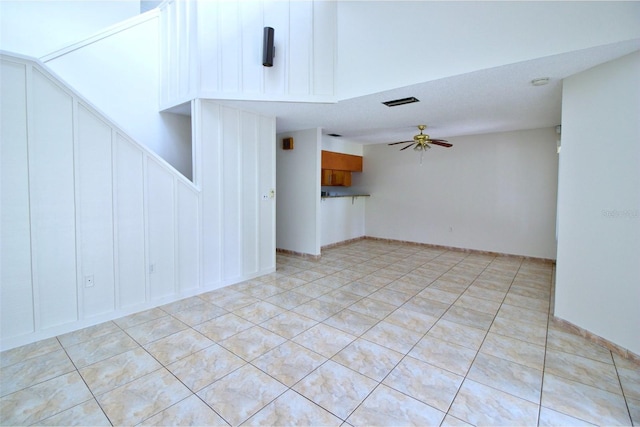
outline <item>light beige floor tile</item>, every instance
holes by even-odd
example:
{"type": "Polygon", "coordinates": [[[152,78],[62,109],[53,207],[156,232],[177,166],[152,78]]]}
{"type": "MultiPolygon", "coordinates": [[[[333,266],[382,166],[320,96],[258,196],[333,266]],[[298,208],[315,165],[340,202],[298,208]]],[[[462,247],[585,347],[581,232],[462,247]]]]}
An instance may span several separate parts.
{"type": "Polygon", "coordinates": [[[235,314],[255,324],[259,324],[284,312],[283,308],[265,301],[259,301],[261,302],[254,303],[234,311],[235,314]]]}
{"type": "Polygon", "coordinates": [[[182,400],[191,394],[188,388],[183,385],[173,374],[165,369],[160,369],[103,394],[96,396],[98,402],[111,422],[115,425],[131,425],[136,424],[182,400]]]}
{"type": "Polygon", "coordinates": [[[187,309],[173,313],[173,316],[182,322],[192,327],[228,313],[227,311],[220,307],[201,300],[200,304],[193,305],[187,309]]]}
{"type": "Polygon", "coordinates": [[[466,379],[452,404],[449,414],[474,425],[509,426],[537,426],[539,405],[503,392],[468,379],[466,379]]]}
{"type": "MultiPolygon", "coordinates": [[[[366,297],[375,292],[382,287],[376,284],[370,283],[364,281],[369,276],[363,278],[363,281],[359,281],[351,282],[341,287],[342,290],[358,295],[362,297],[366,297]]],[[[384,280],[389,280],[388,278],[384,280]]]]}
{"type": "Polygon", "coordinates": [[[477,297],[471,296],[466,293],[461,295],[459,299],[455,302],[454,306],[458,306],[463,308],[472,310],[480,312],[494,316],[496,315],[501,305],[501,302],[489,300],[477,297]]]}
{"type": "Polygon", "coordinates": [[[16,363],[23,362],[28,359],[40,356],[47,353],[58,350],[62,348],[60,344],[56,338],[50,338],[4,351],[0,353],[0,367],[4,368],[5,367],[16,363]]]}
{"type": "Polygon", "coordinates": [[[630,425],[631,422],[625,401],[621,395],[553,375],[545,372],[543,384],[541,405],[565,414],[599,425],[630,425]]]}
{"type": "Polygon", "coordinates": [[[62,335],[57,337],[63,347],[67,347],[112,333],[121,330],[114,322],[106,322],[100,324],[85,328],[62,335]]]}
{"type": "Polygon", "coordinates": [[[455,417],[451,415],[447,414],[444,419],[441,425],[441,427],[473,427],[472,425],[455,417]]]}
{"type": "Polygon", "coordinates": [[[306,281],[307,282],[312,282],[321,278],[325,276],[325,274],[316,271],[310,270],[304,270],[299,272],[292,275],[290,276],[292,277],[301,279],[306,281]]]}
{"type": "Polygon", "coordinates": [[[334,290],[339,288],[351,282],[351,280],[347,278],[338,276],[334,273],[332,275],[326,276],[316,280],[312,282],[314,285],[318,285],[324,288],[328,291],[334,290]]]}
{"type": "Polygon", "coordinates": [[[493,291],[502,293],[504,297],[505,296],[512,282],[512,279],[505,278],[500,276],[496,276],[492,274],[485,274],[483,273],[474,281],[472,286],[476,286],[480,288],[487,289],[493,291]]]}
{"type": "Polygon", "coordinates": [[[211,340],[191,328],[172,334],[146,345],[145,349],[161,363],[166,365],[196,352],[213,344],[211,340]]]}
{"type": "Polygon", "coordinates": [[[403,354],[390,349],[386,348],[364,339],[358,339],[346,347],[331,359],[351,369],[369,377],[377,381],[382,381],[391,370],[396,366],[403,356],[403,354]]]}
{"type": "Polygon", "coordinates": [[[361,402],[365,399],[378,383],[370,378],[349,369],[333,361],[328,361],[295,385],[292,389],[344,420],[352,413],[361,402]]]}
{"type": "Polygon", "coordinates": [[[327,293],[332,291],[334,289],[323,284],[313,282],[309,282],[293,289],[294,291],[313,298],[316,298],[327,293]]]}
{"type": "Polygon", "coordinates": [[[311,300],[311,297],[294,291],[285,291],[285,292],[272,296],[266,299],[266,301],[273,304],[288,310],[292,309],[311,300]]]}
{"type": "Polygon", "coordinates": [[[425,280],[423,276],[416,275],[414,274],[410,274],[394,281],[385,286],[384,289],[402,293],[406,294],[410,297],[414,296],[423,290],[429,285],[429,281],[425,280]]]}
{"type": "Polygon", "coordinates": [[[287,387],[252,365],[248,364],[198,392],[198,396],[202,399],[228,422],[232,425],[238,425],[245,421],[287,390],[287,387]]]}
{"type": "Polygon", "coordinates": [[[418,332],[403,328],[387,321],[381,321],[362,335],[362,338],[405,354],[410,351],[413,346],[422,338],[423,334],[418,332]]]}
{"type": "Polygon", "coordinates": [[[250,361],[285,342],[286,338],[259,326],[254,326],[220,342],[220,344],[228,350],[248,361],[250,361]]]}
{"type": "Polygon", "coordinates": [[[464,346],[473,350],[478,350],[480,347],[486,335],[486,331],[468,326],[461,325],[457,323],[442,319],[441,319],[429,330],[428,335],[450,342],[464,346]]]}
{"type": "Polygon", "coordinates": [[[480,349],[481,353],[487,354],[498,357],[536,369],[541,370],[544,368],[545,347],[523,341],[513,338],[489,332],[486,337],[480,349]]]}
{"type": "Polygon", "coordinates": [[[4,396],[33,385],[70,372],[74,371],[75,368],[63,349],[59,349],[36,357],[29,358],[22,362],[13,364],[5,368],[0,368],[0,396],[4,396]]]}
{"type": "Polygon", "coordinates": [[[141,324],[124,330],[128,334],[141,345],[147,344],[188,328],[188,325],[181,322],[172,316],[168,316],[141,324]]]}
{"type": "Polygon", "coordinates": [[[522,365],[497,357],[480,353],[475,360],[467,376],[467,378],[510,394],[520,398],[525,399],[537,404],[540,402],[540,398],[542,382],[542,371],[522,365]]]}
{"type": "Polygon", "coordinates": [[[260,324],[260,326],[288,339],[290,339],[301,333],[317,324],[319,322],[291,311],[287,311],[260,324]]]}
{"type": "Polygon", "coordinates": [[[379,321],[379,320],[349,309],[345,309],[325,320],[323,323],[341,330],[350,334],[358,336],[364,333],[379,321]]]}
{"type": "Polygon", "coordinates": [[[602,362],[612,364],[613,362],[611,351],[580,336],[559,330],[551,325],[548,330],[547,343],[548,348],[561,351],[565,353],[570,353],[602,362]]]}
{"type": "Polygon", "coordinates": [[[494,319],[494,315],[485,313],[456,305],[453,305],[442,317],[442,319],[457,323],[462,325],[474,327],[480,329],[488,330],[491,326],[494,319]]]}
{"type": "Polygon", "coordinates": [[[418,312],[419,313],[429,315],[438,318],[442,316],[449,308],[450,304],[432,300],[427,299],[417,296],[404,303],[403,308],[418,312]]]}
{"type": "Polygon", "coordinates": [[[426,336],[418,342],[408,355],[462,376],[466,375],[476,355],[476,351],[470,349],[459,345],[447,342],[431,336],[426,336]]]}
{"type": "Polygon", "coordinates": [[[504,320],[515,320],[521,322],[535,324],[542,328],[547,328],[548,318],[548,313],[532,310],[503,303],[498,313],[497,318],[504,320]]]}
{"type": "Polygon", "coordinates": [[[494,321],[489,331],[498,334],[518,339],[538,345],[545,346],[546,344],[546,327],[542,326],[538,324],[526,323],[510,319],[501,318],[500,316],[497,316],[494,321]]]}
{"type": "Polygon", "coordinates": [[[229,425],[221,417],[199,398],[195,395],[191,395],[185,399],[171,406],[141,423],[142,426],[218,426],[225,427],[229,425]]]}
{"type": "Polygon", "coordinates": [[[627,402],[632,421],[634,426],[636,426],[640,425],[640,400],[629,398],[627,398],[627,402]]]}
{"type": "Polygon", "coordinates": [[[125,329],[153,320],[155,320],[167,316],[166,312],[159,308],[155,308],[136,313],[114,320],[114,321],[120,328],[125,329]]]}
{"type": "Polygon", "coordinates": [[[338,307],[328,302],[322,301],[318,299],[314,299],[297,307],[291,310],[299,314],[313,319],[320,322],[330,317],[338,312],[343,308],[338,307]]]}
{"type": "Polygon", "coordinates": [[[509,292],[505,298],[504,303],[515,306],[533,310],[539,311],[543,313],[548,313],[549,309],[549,298],[544,299],[532,298],[515,294],[509,292]]]}
{"type": "Polygon", "coordinates": [[[205,302],[197,296],[192,297],[186,298],[158,307],[171,315],[194,307],[202,304],[205,302]]]}
{"type": "Polygon", "coordinates": [[[540,427],[572,426],[590,426],[594,425],[583,420],[576,418],[570,416],[553,410],[542,406],[540,407],[539,424],[540,427]]]}
{"type": "Polygon", "coordinates": [[[52,426],[111,426],[111,424],[106,416],[94,398],[85,402],[63,411],[44,420],[39,421],[37,425],[52,426]]]}
{"type": "Polygon", "coordinates": [[[391,373],[387,376],[382,383],[427,404],[446,413],[462,382],[463,377],[429,364],[410,357],[405,357],[391,373]]]}
{"type": "Polygon", "coordinates": [[[348,307],[350,310],[358,312],[377,319],[382,319],[395,310],[397,306],[373,299],[372,298],[366,297],[348,307]]]}
{"type": "Polygon", "coordinates": [[[622,394],[619,380],[614,365],[596,361],[576,355],[570,354],[555,350],[548,349],[546,353],[545,366],[545,372],[554,375],[606,390],[613,393],[622,394]]]}
{"type": "Polygon", "coordinates": [[[346,291],[341,288],[340,289],[332,291],[318,297],[318,300],[326,302],[331,304],[337,307],[342,308],[346,307],[356,302],[362,298],[362,296],[346,291]]]}
{"type": "Polygon", "coordinates": [[[320,323],[295,337],[293,341],[307,348],[328,358],[332,357],[341,350],[357,338],[353,335],[349,334],[333,327],[320,323]]]}
{"type": "Polygon", "coordinates": [[[463,295],[471,296],[488,300],[500,303],[502,303],[506,295],[506,292],[493,290],[481,287],[475,284],[475,282],[467,288],[463,295]]]}
{"type": "Polygon", "coordinates": [[[631,399],[640,400],[640,365],[632,361],[624,359],[616,354],[614,354],[616,368],[622,387],[625,396],[631,399]]]}
{"type": "Polygon", "coordinates": [[[204,294],[209,296],[205,299],[211,303],[221,307],[230,312],[234,311],[246,306],[259,302],[261,299],[239,292],[232,291],[234,292],[228,292],[224,294],[220,293],[212,295],[204,294]]]}
{"type": "Polygon", "coordinates": [[[464,293],[468,286],[469,285],[447,281],[440,278],[428,286],[434,289],[438,289],[444,291],[460,294],[464,293]]]}
{"type": "Polygon", "coordinates": [[[548,301],[550,297],[550,288],[547,287],[541,288],[529,285],[525,282],[519,282],[515,281],[510,288],[509,293],[514,295],[527,297],[530,298],[534,298],[540,300],[544,300],[548,301]]]}
{"type": "Polygon", "coordinates": [[[218,342],[238,333],[254,326],[254,324],[232,313],[227,314],[213,319],[196,326],[195,329],[209,338],[218,342]]]}
{"type": "Polygon", "coordinates": [[[286,290],[273,284],[264,283],[257,280],[252,280],[254,281],[250,281],[245,291],[242,291],[246,294],[263,300],[275,295],[280,294],[286,290]]]}
{"type": "Polygon", "coordinates": [[[288,341],[264,354],[251,363],[284,384],[290,387],[296,383],[327,360],[326,358],[294,342],[288,341]]]}
{"type": "Polygon", "coordinates": [[[395,279],[385,274],[383,270],[381,271],[379,270],[375,272],[358,280],[358,281],[354,283],[358,283],[365,284],[371,287],[382,288],[390,283],[395,279]]]}
{"type": "Polygon", "coordinates": [[[453,293],[429,287],[421,291],[417,296],[429,300],[437,301],[443,303],[448,304],[452,304],[461,296],[457,293],[453,293]]]}
{"type": "MultiPolygon", "coordinates": [[[[306,281],[288,276],[280,276],[272,283],[282,289],[291,290],[300,286],[306,283],[306,281]]],[[[274,297],[269,297],[272,298],[274,297]]]]}
{"type": "Polygon", "coordinates": [[[398,307],[402,305],[415,295],[412,293],[407,293],[395,290],[386,287],[378,290],[368,296],[369,298],[387,303],[398,307]]]}
{"type": "Polygon", "coordinates": [[[228,374],[245,365],[247,363],[240,358],[219,345],[215,344],[167,366],[170,371],[191,390],[196,392],[209,385],[228,374]]]}
{"type": "Polygon", "coordinates": [[[358,271],[348,268],[347,268],[334,273],[333,276],[339,277],[353,281],[357,280],[365,276],[370,272],[366,271],[358,271]]]}
{"type": "Polygon", "coordinates": [[[3,425],[26,425],[35,424],[42,420],[92,399],[92,395],[80,376],[77,372],[73,371],[0,398],[0,417],[3,425]]]}
{"type": "Polygon", "coordinates": [[[400,307],[384,319],[386,322],[423,334],[427,332],[436,322],[437,318],[429,315],[420,313],[401,307],[400,307]]]}
{"type": "Polygon", "coordinates": [[[128,351],[80,369],[79,371],[87,385],[95,395],[104,393],[154,371],[159,369],[163,366],[143,349],[139,347],[128,351]]]}
{"type": "Polygon", "coordinates": [[[439,426],[444,417],[444,413],[434,408],[384,385],[380,385],[371,394],[354,412],[346,421],[353,426],[439,426]]]}
{"type": "Polygon", "coordinates": [[[292,390],[288,390],[282,395],[276,399],[253,416],[242,425],[250,426],[341,426],[344,422],[334,415],[312,402],[292,390]]]}
{"type": "Polygon", "coordinates": [[[71,346],[66,349],[67,353],[77,368],[81,368],[140,346],[128,335],[124,331],[119,331],[113,333],[71,346]]]}

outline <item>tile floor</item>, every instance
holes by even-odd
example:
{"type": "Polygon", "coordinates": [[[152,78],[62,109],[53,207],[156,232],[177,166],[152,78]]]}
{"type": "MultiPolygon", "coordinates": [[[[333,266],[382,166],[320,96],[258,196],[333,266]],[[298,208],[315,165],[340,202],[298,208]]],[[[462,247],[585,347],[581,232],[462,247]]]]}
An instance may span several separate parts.
{"type": "Polygon", "coordinates": [[[551,263],[429,248],[415,245],[364,240],[326,250],[318,261],[278,254],[276,273],[2,353],[0,376],[0,425],[354,425],[456,425],[623,425],[640,424],[640,367],[597,345],[555,327],[549,320],[553,267],[551,263]]]}

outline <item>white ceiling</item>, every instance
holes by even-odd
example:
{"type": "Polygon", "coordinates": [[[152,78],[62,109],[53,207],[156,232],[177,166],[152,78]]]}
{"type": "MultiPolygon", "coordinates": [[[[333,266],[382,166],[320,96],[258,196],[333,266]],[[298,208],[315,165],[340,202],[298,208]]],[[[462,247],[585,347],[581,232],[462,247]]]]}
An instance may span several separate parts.
{"type": "Polygon", "coordinates": [[[223,104],[277,118],[277,133],[321,127],[325,134],[334,133],[339,134],[350,141],[364,144],[385,143],[410,139],[417,131],[417,124],[427,124],[427,133],[434,138],[444,138],[462,135],[479,134],[548,127],[553,127],[561,124],[561,107],[562,79],[597,65],[620,57],[640,49],[640,39],[626,41],[459,75],[345,100],[332,104],[238,101],[218,101],[223,104]],[[418,98],[421,102],[389,108],[381,102],[411,96],[418,98]],[[550,80],[549,85],[533,87],[530,80],[547,76],[550,80]]]}

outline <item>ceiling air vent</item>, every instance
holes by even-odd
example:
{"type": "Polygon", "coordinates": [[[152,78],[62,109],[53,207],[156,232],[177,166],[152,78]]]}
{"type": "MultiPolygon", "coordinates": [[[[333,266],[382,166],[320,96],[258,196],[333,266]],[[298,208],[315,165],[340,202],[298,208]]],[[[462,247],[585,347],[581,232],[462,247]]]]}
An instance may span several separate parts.
{"type": "Polygon", "coordinates": [[[405,98],[394,100],[383,102],[386,106],[391,107],[407,104],[411,103],[420,102],[417,98],[413,97],[407,97],[409,98],[405,98]]]}

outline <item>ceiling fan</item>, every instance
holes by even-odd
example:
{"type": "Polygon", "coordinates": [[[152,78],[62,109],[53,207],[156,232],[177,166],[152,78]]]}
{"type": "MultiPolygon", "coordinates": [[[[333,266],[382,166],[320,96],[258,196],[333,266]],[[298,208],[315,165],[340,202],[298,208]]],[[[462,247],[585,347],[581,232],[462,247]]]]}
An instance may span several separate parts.
{"type": "Polygon", "coordinates": [[[402,151],[407,149],[413,146],[415,151],[424,151],[431,148],[430,146],[431,144],[449,148],[453,146],[445,140],[439,139],[431,139],[428,134],[423,134],[423,130],[426,129],[426,125],[418,125],[418,129],[421,130],[419,134],[414,136],[413,140],[396,142],[387,145],[394,145],[406,143],[411,143],[399,150],[402,151]]]}

